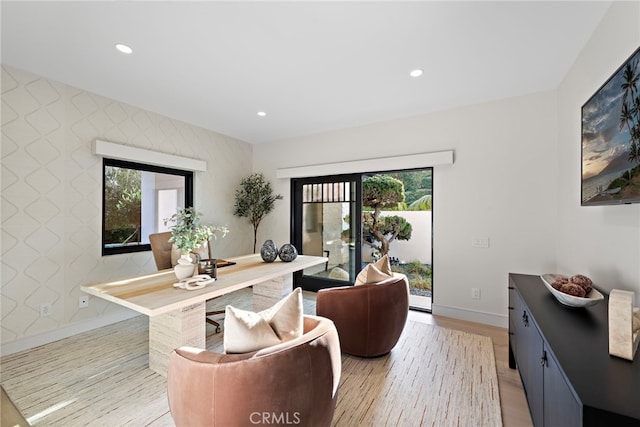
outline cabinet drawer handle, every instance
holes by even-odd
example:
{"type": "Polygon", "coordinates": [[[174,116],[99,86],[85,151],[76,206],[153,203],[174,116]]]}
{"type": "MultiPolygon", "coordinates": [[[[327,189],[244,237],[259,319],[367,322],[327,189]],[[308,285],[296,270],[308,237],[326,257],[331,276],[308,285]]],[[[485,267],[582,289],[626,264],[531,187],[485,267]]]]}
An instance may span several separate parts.
{"type": "Polygon", "coordinates": [[[525,327],[528,327],[529,325],[528,315],[527,315],[526,311],[524,311],[522,317],[523,322],[525,327]]]}
{"type": "Polygon", "coordinates": [[[547,364],[547,356],[546,351],[544,351],[540,361],[540,365],[543,367],[545,367],[547,364]]]}

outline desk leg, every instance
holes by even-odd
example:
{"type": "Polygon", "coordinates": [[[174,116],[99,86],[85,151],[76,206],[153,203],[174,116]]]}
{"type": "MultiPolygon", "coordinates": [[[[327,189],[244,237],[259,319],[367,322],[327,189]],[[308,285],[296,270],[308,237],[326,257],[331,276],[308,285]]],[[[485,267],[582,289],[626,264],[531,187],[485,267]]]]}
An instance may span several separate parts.
{"type": "Polygon", "coordinates": [[[190,346],[204,349],[206,346],[205,301],[187,307],[149,318],[149,368],[159,374],[166,377],[167,373],[169,357],[172,350],[181,346],[190,346]]]}
{"type": "Polygon", "coordinates": [[[293,274],[286,274],[286,275],[267,281],[253,285],[253,311],[260,311],[270,307],[293,291],[293,274]]]}

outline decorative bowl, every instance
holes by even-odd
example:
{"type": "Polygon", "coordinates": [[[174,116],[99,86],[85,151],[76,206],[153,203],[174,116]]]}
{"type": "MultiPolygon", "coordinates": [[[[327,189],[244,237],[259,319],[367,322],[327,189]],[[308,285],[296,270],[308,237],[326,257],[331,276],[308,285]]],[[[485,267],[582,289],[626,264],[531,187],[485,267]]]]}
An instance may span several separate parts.
{"type": "Polygon", "coordinates": [[[593,306],[603,300],[604,300],[604,296],[593,286],[591,291],[583,298],[570,295],[559,291],[552,287],[551,285],[558,277],[571,277],[566,275],[554,274],[545,274],[540,276],[547,289],[560,303],[567,306],[576,308],[593,306]]]}

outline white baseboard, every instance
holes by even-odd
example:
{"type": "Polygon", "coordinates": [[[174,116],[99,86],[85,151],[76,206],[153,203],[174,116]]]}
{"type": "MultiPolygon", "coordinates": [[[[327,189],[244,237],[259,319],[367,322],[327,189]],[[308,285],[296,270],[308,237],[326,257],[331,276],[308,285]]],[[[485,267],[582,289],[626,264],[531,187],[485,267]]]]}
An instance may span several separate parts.
{"type": "Polygon", "coordinates": [[[124,310],[120,312],[78,323],[73,324],[54,330],[35,335],[22,338],[7,343],[3,343],[0,347],[0,356],[5,356],[53,342],[81,333],[135,317],[141,314],[132,310],[124,310]]]}
{"type": "Polygon", "coordinates": [[[468,321],[485,324],[498,327],[508,328],[508,317],[505,315],[501,315],[455,307],[441,306],[442,305],[432,304],[432,314],[468,321]]]}

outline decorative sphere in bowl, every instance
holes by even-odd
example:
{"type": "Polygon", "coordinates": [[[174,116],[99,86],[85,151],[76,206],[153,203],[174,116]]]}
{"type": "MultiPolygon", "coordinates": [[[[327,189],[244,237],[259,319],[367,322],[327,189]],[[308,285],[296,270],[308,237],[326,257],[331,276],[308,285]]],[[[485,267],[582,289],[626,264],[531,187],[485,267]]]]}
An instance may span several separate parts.
{"type": "Polygon", "coordinates": [[[603,300],[604,296],[594,287],[589,279],[582,275],[568,276],[556,274],[545,274],[540,276],[547,289],[561,304],[571,307],[588,307],[596,304],[603,300]],[[572,286],[579,283],[583,288],[582,293],[572,286]],[[560,287],[564,283],[568,285],[565,287],[560,287]],[[564,292],[555,288],[562,288],[564,292]],[[588,293],[583,290],[588,288],[588,293]],[[584,292],[584,297],[575,295],[582,295],[584,292]],[[566,292],[573,292],[573,295],[566,292]]]}

